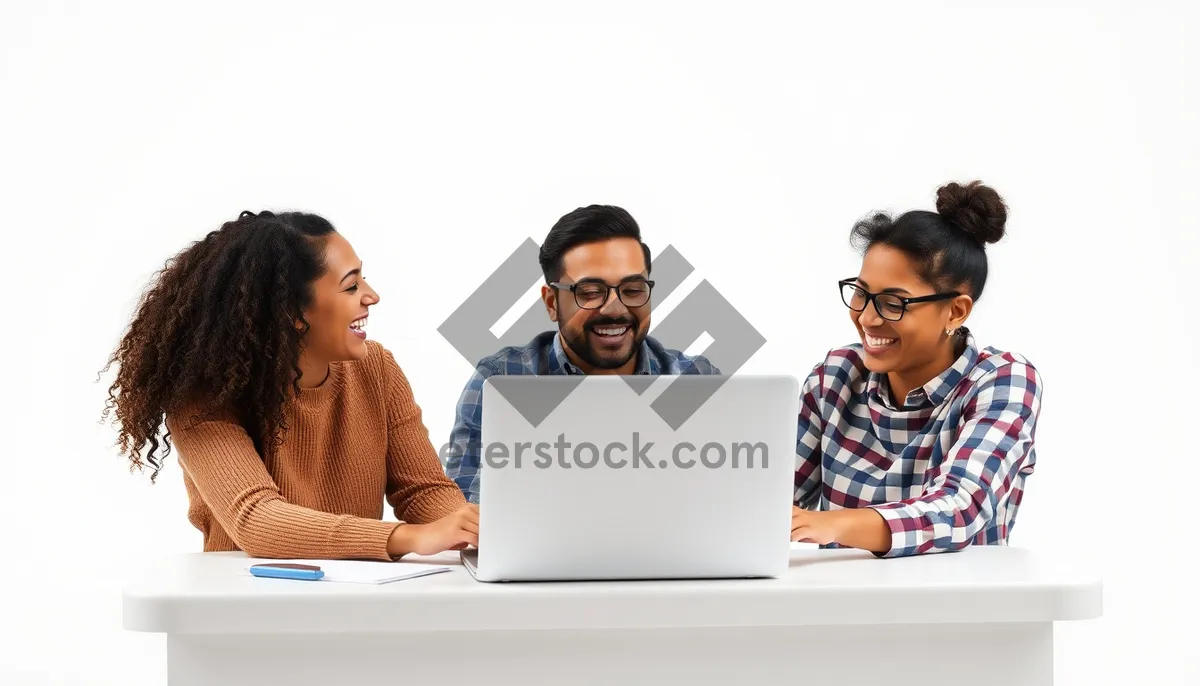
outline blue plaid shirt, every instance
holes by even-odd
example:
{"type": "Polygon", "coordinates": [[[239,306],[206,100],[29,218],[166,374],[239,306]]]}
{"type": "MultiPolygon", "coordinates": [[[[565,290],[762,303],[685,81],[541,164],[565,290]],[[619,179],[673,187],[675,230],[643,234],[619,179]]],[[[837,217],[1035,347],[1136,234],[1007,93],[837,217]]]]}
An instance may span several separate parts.
{"type": "MultiPolygon", "coordinates": [[[[446,469],[448,475],[459,487],[470,503],[478,503],[481,442],[482,391],[484,380],[493,375],[576,375],[585,373],[569,361],[563,349],[557,330],[542,332],[523,347],[509,346],[480,361],[462,393],[457,406],[455,425],[451,432],[446,469]]],[[[636,375],[672,375],[695,374],[720,375],[720,371],[703,356],[692,356],[667,348],[648,335],[642,343],[637,358],[636,375]]]]}
{"type": "Polygon", "coordinates": [[[794,503],[805,509],[822,510],[870,507],[876,509],[890,528],[892,545],[885,557],[958,550],[972,544],[1007,544],[1024,492],[1026,479],[1035,472],[1035,435],[1043,388],[1042,376],[1024,356],[987,347],[981,349],[965,329],[966,348],[947,370],[901,400],[891,396],[886,376],[866,369],[861,343],[831,350],[803,383],[798,427],[794,503]]]}

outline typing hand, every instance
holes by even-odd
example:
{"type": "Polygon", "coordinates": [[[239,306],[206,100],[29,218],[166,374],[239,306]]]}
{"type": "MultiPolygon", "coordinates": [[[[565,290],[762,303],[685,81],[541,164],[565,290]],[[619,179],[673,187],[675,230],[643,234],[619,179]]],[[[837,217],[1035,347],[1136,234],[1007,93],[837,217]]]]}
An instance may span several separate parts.
{"type": "Polygon", "coordinates": [[[792,513],[791,534],[791,541],[824,545],[836,542],[842,534],[844,521],[839,511],[812,511],[804,510],[794,505],[792,513]]]}
{"type": "Polygon", "coordinates": [[[821,545],[836,543],[843,547],[858,548],[882,554],[890,550],[892,543],[892,533],[885,519],[874,508],[861,508],[824,511],[809,511],[793,506],[791,540],[796,542],[815,543],[821,545]]]}
{"type": "Polygon", "coordinates": [[[389,541],[389,553],[396,556],[412,553],[420,555],[430,555],[449,550],[460,550],[470,545],[478,546],[478,505],[468,504],[446,516],[431,523],[418,525],[408,524],[397,527],[389,541]]]}

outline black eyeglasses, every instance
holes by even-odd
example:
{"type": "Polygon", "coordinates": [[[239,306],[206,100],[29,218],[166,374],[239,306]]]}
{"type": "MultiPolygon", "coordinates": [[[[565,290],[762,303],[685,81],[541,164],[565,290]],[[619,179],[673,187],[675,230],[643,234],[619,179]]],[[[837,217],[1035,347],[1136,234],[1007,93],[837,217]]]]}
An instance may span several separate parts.
{"type": "Polygon", "coordinates": [[[577,305],[582,309],[599,309],[607,302],[609,290],[616,290],[619,300],[627,307],[634,308],[644,306],[649,300],[654,281],[638,278],[624,281],[616,286],[612,286],[599,279],[585,279],[573,284],[554,282],[548,283],[551,287],[572,291],[577,305]]]}
{"type": "Polygon", "coordinates": [[[892,293],[870,293],[857,284],[856,279],[847,279],[838,282],[844,304],[853,311],[862,312],[866,307],[868,303],[873,303],[877,312],[883,319],[891,321],[899,321],[907,310],[908,305],[918,303],[944,300],[956,297],[962,294],[955,292],[944,292],[918,297],[905,297],[892,293]]]}

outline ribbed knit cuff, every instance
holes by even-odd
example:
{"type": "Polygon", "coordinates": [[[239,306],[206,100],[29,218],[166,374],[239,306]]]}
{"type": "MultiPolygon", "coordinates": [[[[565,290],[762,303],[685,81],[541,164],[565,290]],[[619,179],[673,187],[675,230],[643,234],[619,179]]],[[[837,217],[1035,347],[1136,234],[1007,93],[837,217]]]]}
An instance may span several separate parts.
{"type": "Polygon", "coordinates": [[[353,517],[346,517],[331,533],[329,544],[330,548],[340,553],[340,557],[364,559],[379,561],[393,561],[387,550],[387,544],[392,532],[400,523],[353,517]]]}
{"type": "Polygon", "coordinates": [[[450,482],[444,486],[429,489],[413,500],[406,512],[406,518],[415,523],[429,523],[447,516],[468,503],[457,486],[450,482]]]}

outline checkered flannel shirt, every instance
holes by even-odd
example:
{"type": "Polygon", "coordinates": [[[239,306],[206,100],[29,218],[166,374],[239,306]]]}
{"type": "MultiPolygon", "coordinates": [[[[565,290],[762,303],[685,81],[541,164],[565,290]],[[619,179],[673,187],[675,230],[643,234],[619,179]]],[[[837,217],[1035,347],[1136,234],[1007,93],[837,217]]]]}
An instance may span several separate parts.
{"type": "MultiPolygon", "coordinates": [[[[478,503],[481,441],[482,390],[485,379],[493,375],[572,375],[585,373],[567,359],[557,331],[547,331],[537,336],[525,347],[509,346],[480,361],[460,396],[448,449],[446,473],[459,487],[469,502],[478,503]]],[[[665,347],[653,337],[647,336],[641,345],[634,375],[674,375],[695,374],[718,375],[722,372],[707,359],[699,355],[692,356],[665,347]]]]}
{"type": "Polygon", "coordinates": [[[902,408],[894,405],[885,376],[869,372],[864,365],[862,347],[857,344],[830,351],[803,383],[798,428],[794,502],[802,508],[824,510],[871,507],[882,515],[891,532],[891,549],[880,556],[889,557],[958,550],[970,544],[1007,544],[1022,498],[1025,481],[1035,468],[1034,434],[1041,403],[1042,382],[1038,371],[1022,356],[989,348],[979,351],[970,332],[964,332],[967,347],[948,370],[906,396],[902,408]]]}

